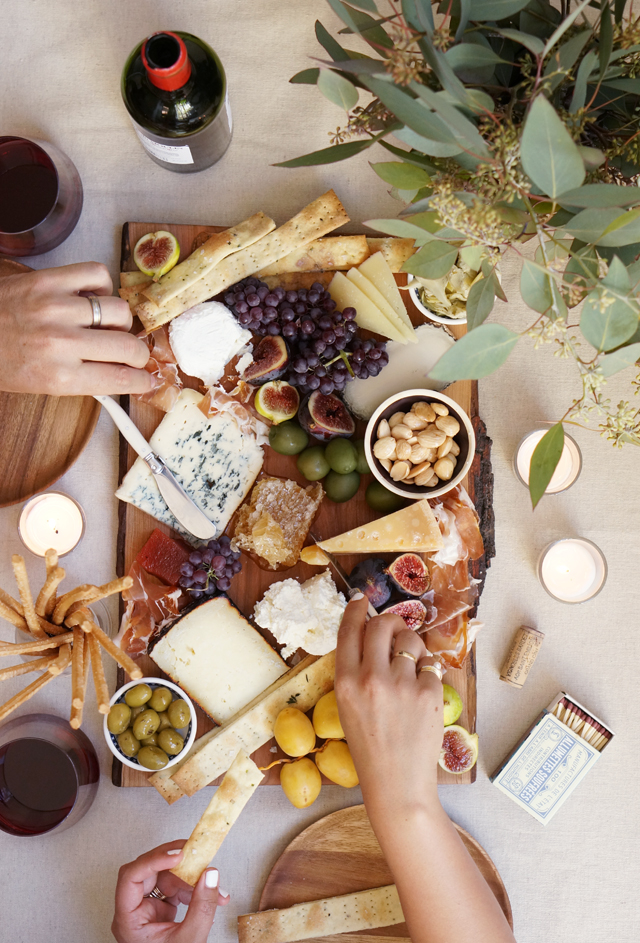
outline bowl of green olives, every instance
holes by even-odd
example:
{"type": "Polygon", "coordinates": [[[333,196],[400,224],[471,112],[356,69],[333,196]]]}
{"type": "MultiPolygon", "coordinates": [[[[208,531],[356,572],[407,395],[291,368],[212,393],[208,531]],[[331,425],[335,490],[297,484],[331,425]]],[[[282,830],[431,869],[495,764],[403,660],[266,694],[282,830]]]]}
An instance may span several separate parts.
{"type": "Polygon", "coordinates": [[[192,746],[196,735],[197,719],[193,703],[180,687],[171,681],[148,677],[130,682],[119,689],[111,699],[109,712],[104,717],[104,733],[107,744],[116,758],[132,769],[155,771],[169,768],[178,762],[192,746]]]}

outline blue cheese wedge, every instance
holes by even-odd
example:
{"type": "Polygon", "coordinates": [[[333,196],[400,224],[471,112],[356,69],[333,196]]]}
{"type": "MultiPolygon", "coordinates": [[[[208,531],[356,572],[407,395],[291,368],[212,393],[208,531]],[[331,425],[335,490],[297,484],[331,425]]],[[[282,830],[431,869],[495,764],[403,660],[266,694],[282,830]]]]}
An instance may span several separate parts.
{"type": "Polygon", "coordinates": [[[288,666],[251,625],[226,596],[219,596],[204,602],[177,619],[172,625],[150,648],[151,659],[218,723],[224,723],[260,694],[288,670],[288,666]]]}
{"type": "MultiPolygon", "coordinates": [[[[253,433],[241,431],[231,412],[218,413],[207,419],[198,406],[204,397],[193,390],[184,388],[173,408],[165,417],[149,440],[152,448],[165,462],[167,466],[197,505],[215,525],[219,534],[224,530],[233,514],[249,492],[262,466],[263,453],[253,433]]],[[[189,536],[168,509],[145,462],[139,457],[123,480],[116,494],[119,499],[132,504],[182,534],[189,536]]]]}
{"type": "Polygon", "coordinates": [[[301,584],[294,579],[288,579],[271,585],[254,609],[254,620],[260,626],[269,630],[278,642],[285,645],[282,653],[285,658],[300,648],[309,654],[324,655],[336,647],[338,630],[346,604],[344,596],[337,591],[329,572],[325,570],[301,584]]]}

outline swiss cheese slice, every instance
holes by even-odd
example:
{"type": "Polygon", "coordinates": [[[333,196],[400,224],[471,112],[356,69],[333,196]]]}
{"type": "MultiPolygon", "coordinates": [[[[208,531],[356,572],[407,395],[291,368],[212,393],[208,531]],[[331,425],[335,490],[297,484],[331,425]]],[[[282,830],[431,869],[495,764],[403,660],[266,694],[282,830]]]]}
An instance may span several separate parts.
{"type": "Polygon", "coordinates": [[[382,335],[403,344],[407,344],[407,337],[368,297],[341,272],[336,272],[329,286],[329,292],[341,312],[346,307],[352,307],[356,309],[356,322],[360,327],[382,335]]]}
{"type": "Polygon", "coordinates": [[[429,552],[441,549],[444,543],[439,528],[427,499],[423,499],[387,516],[363,525],[330,539],[318,543],[319,547],[330,553],[414,552],[429,552]]]}
{"type": "Polygon", "coordinates": [[[347,272],[347,278],[367,296],[382,312],[395,327],[403,333],[408,340],[412,343],[416,342],[415,332],[411,324],[407,325],[387,299],[375,285],[372,281],[371,281],[356,268],[353,268],[347,272]]]}
{"type": "Polygon", "coordinates": [[[359,272],[363,275],[373,284],[389,303],[405,325],[409,327],[413,333],[413,327],[392,271],[388,263],[380,251],[370,256],[370,257],[358,267],[359,272]]]}

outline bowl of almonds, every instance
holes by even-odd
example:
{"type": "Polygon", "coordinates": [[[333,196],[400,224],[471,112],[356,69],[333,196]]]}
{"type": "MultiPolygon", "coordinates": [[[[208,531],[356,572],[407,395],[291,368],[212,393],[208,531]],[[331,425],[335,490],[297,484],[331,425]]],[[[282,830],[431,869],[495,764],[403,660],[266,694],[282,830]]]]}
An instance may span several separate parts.
{"type": "Polygon", "coordinates": [[[397,495],[415,500],[440,496],[460,483],[470,468],[475,452],[475,434],[470,420],[465,412],[454,400],[440,392],[422,389],[413,389],[391,397],[381,404],[369,420],[364,440],[366,457],[373,474],[382,485],[397,495]]]}

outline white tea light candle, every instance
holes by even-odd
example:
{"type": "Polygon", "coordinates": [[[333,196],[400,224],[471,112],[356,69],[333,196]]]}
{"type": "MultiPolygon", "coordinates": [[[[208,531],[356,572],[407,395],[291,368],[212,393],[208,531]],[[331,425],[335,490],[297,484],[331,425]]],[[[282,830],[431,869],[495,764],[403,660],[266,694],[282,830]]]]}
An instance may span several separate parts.
{"type": "Polygon", "coordinates": [[[43,557],[48,549],[55,549],[61,557],[76,547],[84,533],[84,514],[78,503],[68,496],[58,492],[50,492],[34,497],[24,505],[19,519],[18,532],[26,548],[36,555],[43,557]]]}
{"type": "MultiPolygon", "coordinates": [[[[574,439],[565,432],[564,437],[564,447],[558,464],[544,494],[556,494],[569,488],[577,479],[580,473],[582,462],[580,449],[574,439]]],[[[516,476],[524,485],[528,487],[529,481],[531,460],[535,449],[545,434],[551,427],[551,423],[540,424],[521,439],[515,454],[513,465],[516,476]]]]}
{"type": "Polygon", "coordinates": [[[566,603],[579,603],[592,598],[603,588],[607,575],[607,565],[603,554],[595,544],[584,538],[566,538],[551,543],[543,551],[538,562],[538,576],[543,587],[553,598],[566,603]]]}

